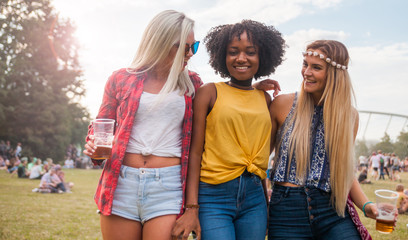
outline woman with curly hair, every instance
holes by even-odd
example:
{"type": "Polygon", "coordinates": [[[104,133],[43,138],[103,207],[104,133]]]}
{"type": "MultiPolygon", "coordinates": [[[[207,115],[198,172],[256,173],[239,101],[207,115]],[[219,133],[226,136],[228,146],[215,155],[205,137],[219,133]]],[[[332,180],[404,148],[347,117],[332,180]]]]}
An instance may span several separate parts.
{"type": "Polygon", "coordinates": [[[267,227],[267,201],[265,185],[266,172],[270,150],[271,119],[268,108],[272,99],[268,93],[252,88],[252,79],[270,75],[283,60],[285,42],[280,33],[272,26],[268,26],[258,22],[249,20],[244,20],[239,23],[219,26],[212,28],[205,38],[204,41],[210,56],[210,64],[221,77],[229,79],[225,82],[209,83],[198,89],[194,102],[193,131],[187,182],[185,213],[177,222],[173,232],[174,239],[183,233],[183,239],[187,239],[189,232],[194,231],[198,235],[198,239],[219,239],[230,240],[241,239],[264,240],[267,227]]]}
{"type": "Polygon", "coordinates": [[[348,70],[349,56],[347,49],[341,42],[330,40],[317,40],[307,46],[303,61],[303,66],[301,72],[303,79],[299,93],[284,94],[275,98],[271,104],[270,109],[272,121],[272,136],[271,141],[276,153],[271,178],[273,189],[269,207],[269,218],[268,235],[269,239],[370,239],[369,234],[361,223],[351,201],[362,210],[365,216],[375,219],[377,214],[376,206],[366,197],[354,175],[353,167],[354,155],[354,141],[358,128],[358,112],[353,106],[354,95],[348,70]]]}

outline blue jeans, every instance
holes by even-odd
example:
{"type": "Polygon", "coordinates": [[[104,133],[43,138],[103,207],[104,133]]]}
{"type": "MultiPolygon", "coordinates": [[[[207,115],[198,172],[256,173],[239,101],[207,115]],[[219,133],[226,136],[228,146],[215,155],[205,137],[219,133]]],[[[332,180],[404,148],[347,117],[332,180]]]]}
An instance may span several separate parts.
{"type": "Polygon", "coordinates": [[[330,202],[330,193],[328,193],[313,187],[286,187],[275,184],[273,190],[270,202],[269,211],[268,240],[277,239],[328,239],[333,240],[346,239],[348,240],[361,239],[359,234],[347,210],[345,212],[345,217],[339,217],[330,202]]]}
{"type": "Polygon", "coordinates": [[[200,182],[198,199],[200,207],[199,212],[199,217],[202,233],[202,240],[213,240],[217,239],[230,240],[265,240],[267,225],[267,210],[265,197],[261,181],[259,177],[246,171],[239,177],[227,182],[215,185],[200,182]]]}

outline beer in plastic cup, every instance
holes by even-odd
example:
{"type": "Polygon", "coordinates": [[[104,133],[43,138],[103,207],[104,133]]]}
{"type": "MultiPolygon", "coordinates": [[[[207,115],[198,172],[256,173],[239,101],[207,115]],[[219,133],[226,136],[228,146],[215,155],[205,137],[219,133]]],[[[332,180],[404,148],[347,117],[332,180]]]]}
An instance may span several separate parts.
{"type": "Polygon", "coordinates": [[[95,160],[102,160],[107,159],[111,157],[112,149],[112,144],[114,136],[113,134],[114,130],[114,126],[115,120],[111,119],[95,119],[92,123],[94,131],[94,143],[97,148],[96,149],[91,158],[95,160]]]}
{"type": "Polygon", "coordinates": [[[375,191],[376,199],[376,203],[378,211],[378,215],[376,219],[376,230],[382,233],[388,234],[392,232],[394,227],[395,220],[395,215],[397,211],[396,205],[398,196],[398,192],[382,189],[375,191]]]}

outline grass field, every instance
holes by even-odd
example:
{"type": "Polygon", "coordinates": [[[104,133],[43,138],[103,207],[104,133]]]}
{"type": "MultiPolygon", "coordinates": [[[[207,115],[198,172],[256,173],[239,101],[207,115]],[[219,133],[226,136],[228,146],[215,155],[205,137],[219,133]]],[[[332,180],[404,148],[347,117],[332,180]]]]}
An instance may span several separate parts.
{"type": "MultiPolygon", "coordinates": [[[[49,194],[33,193],[31,190],[39,185],[39,180],[18,179],[16,176],[12,176],[4,171],[0,171],[0,239],[4,240],[17,239],[102,239],[99,226],[99,217],[96,213],[96,206],[93,200],[93,197],[101,171],[102,170],[92,170],[74,169],[72,170],[65,170],[66,179],[75,183],[75,186],[70,194],[49,194]]],[[[370,219],[364,218],[362,212],[358,212],[364,224],[368,229],[374,240],[391,239],[408,239],[408,215],[399,215],[396,229],[392,234],[386,235],[379,233],[375,230],[375,221],[370,219]]],[[[379,181],[373,184],[362,186],[369,199],[375,202],[374,190],[379,188],[394,190],[397,183],[386,180],[384,181],[379,181]]],[[[402,173],[402,184],[408,188],[408,173],[402,173]]]]}
{"type": "Polygon", "coordinates": [[[99,226],[99,217],[96,212],[97,208],[93,200],[93,196],[102,170],[92,170],[74,169],[65,171],[66,180],[74,182],[73,193],[61,194],[49,194],[33,193],[32,189],[38,187],[40,180],[20,179],[16,176],[11,177],[6,171],[0,171],[0,239],[92,239],[102,239],[99,226]]]}

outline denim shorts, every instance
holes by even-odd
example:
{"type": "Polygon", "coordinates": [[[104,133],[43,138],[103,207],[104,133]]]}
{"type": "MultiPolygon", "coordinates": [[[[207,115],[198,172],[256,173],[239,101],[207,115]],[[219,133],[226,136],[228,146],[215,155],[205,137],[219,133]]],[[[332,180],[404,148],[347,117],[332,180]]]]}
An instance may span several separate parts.
{"type": "Polygon", "coordinates": [[[199,213],[199,217],[201,228],[202,240],[213,240],[217,239],[228,240],[264,240],[266,235],[267,223],[267,212],[266,201],[261,180],[258,176],[245,171],[240,177],[224,183],[214,185],[202,182],[199,183],[199,193],[198,202],[200,206],[199,213]]]}
{"type": "Polygon", "coordinates": [[[313,187],[286,187],[275,184],[273,190],[270,202],[269,211],[268,239],[328,239],[333,240],[346,239],[348,240],[361,239],[359,234],[347,210],[346,209],[344,218],[339,216],[330,203],[330,193],[328,193],[313,187]]]}
{"type": "Polygon", "coordinates": [[[143,223],[155,217],[174,214],[179,214],[182,206],[181,165],[162,168],[134,168],[122,165],[120,174],[114,196],[112,210],[112,214],[143,223]]]}

